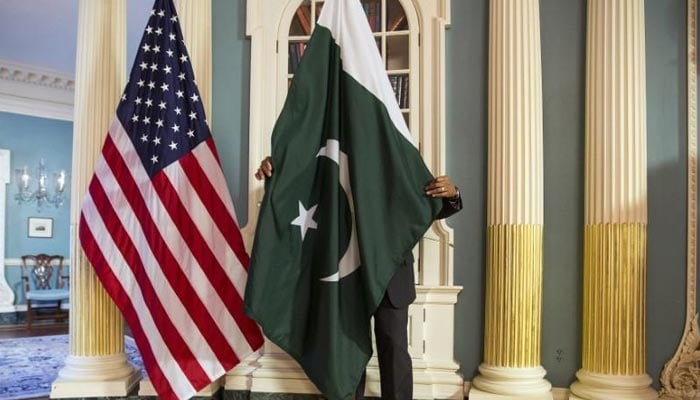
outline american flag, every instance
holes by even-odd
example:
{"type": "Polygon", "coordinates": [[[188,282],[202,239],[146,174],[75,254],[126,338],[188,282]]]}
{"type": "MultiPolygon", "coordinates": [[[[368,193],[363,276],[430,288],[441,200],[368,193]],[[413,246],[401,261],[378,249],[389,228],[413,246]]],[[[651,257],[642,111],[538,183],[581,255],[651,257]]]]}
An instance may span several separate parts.
{"type": "Polygon", "coordinates": [[[223,375],[243,358],[260,347],[264,341],[257,325],[244,314],[243,301],[249,261],[236,220],[234,209],[206,118],[172,0],[157,0],[151,13],[129,80],[110,128],[82,206],[79,233],[82,248],[104,286],[124,315],[141,353],[147,373],[159,396],[165,399],[185,399],[223,375]]]}

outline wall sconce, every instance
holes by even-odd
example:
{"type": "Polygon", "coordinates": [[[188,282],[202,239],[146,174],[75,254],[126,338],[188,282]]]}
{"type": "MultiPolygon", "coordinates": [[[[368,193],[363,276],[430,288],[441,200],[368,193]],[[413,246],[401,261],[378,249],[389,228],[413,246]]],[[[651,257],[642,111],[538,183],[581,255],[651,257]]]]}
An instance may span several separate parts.
{"type": "Polygon", "coordinates": [[[19,204],[36,202],[37,208],[40,211],[45,205],[50,204],[58,207],[62,205],[64,201],[64,194],[67,176],[65,170],[61,170],[53,175],[53,179],[49,181],[46,165],[43,158],[41,159],[36,174],[32,175],[27,166],[15,170],[15,178],[19,192],[14,196],[19,204]]]}

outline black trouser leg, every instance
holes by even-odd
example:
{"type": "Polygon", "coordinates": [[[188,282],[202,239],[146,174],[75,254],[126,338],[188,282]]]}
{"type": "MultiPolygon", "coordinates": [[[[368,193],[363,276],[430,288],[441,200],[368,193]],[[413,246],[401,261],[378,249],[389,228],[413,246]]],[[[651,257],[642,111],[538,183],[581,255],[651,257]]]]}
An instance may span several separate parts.
{"type": "Polygon", "coordinates": [[[407,325],[408,321],[408,306],[395,309],[386,296],[374,314],[377,351],[379,364],[382,399],[403,400],[412,400],[413,388],[412,364],[408,349],[407,325]]]}
{"type": "MultiPolygon", "coordinates": [[[[381,398],[385,400],[411,400],[413,392],[412,362],[408,350],[407,326],[408,322],[408,306],[400,308],[394,308],[386,295],[374,315],[375,332],[380,374],[381,398]]],[[[363,374],[356,392],[356,400],[363,400],[365,387],[366,375],[363,374]]]]}

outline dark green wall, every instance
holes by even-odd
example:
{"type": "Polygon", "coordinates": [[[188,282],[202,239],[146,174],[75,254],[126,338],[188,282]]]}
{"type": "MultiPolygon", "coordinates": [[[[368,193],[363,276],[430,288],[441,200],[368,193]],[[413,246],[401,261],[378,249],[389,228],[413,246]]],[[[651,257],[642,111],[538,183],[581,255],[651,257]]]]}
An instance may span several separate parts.
{"type": "MultiPolygon", "coordinates": [[[[586,2],[582,0],[540,0],[542,45],[545,187],[544,285],[542,361],[554,386],[567,387],[575,378],[575,372],[580,367],[583,204],[585,59],[586,2]]],[[[659,371],[674,352],[683,327],[685,256],[686,187],[685,80],[685,2],[680,0],[646,0],[647,84],[649,187],[648,274],[648,371],[658,385],[659,371]]],[[[483,326],[483,286],[485,262],[485,226],[487,124],[488,0],[452,0],[452,25],[447,32],[447,126],[448,172],[459,185],[464,197],[465,209],[448,221],[455,229],[455,282],[464,286],[456,308],[455,354],[466,380],[473,377],[482,358],[483,326]]],[[[241,223],[246,220],[248,121],[250,42],[245,36],[245,0],[213,0],[214,52],[213,130],[241,223]]]]}

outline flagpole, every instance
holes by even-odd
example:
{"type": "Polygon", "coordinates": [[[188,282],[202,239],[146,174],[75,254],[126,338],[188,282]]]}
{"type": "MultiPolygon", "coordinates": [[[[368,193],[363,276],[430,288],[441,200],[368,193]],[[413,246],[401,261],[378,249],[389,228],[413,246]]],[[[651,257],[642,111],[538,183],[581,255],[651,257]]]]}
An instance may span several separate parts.
{"type": "Polygon", "coordinates": [[[80,207],[125,82],[126,54],[126,0],[106,0],[102,1],[80,0],[79,7],[73,145],[73,156],[71,206],[71,236],[72,248],[70,272],[70,323],[69,328],[70,350],[56,381],[52,385],[51,398],[66,398],[127,396],[138,382],[141,373],[128,363],[124,348],[124,324],[121,314],[103,288],[81,249],[77,237],[77,226],[80,216],[80,207]]]}

